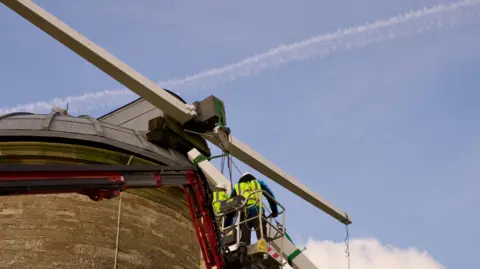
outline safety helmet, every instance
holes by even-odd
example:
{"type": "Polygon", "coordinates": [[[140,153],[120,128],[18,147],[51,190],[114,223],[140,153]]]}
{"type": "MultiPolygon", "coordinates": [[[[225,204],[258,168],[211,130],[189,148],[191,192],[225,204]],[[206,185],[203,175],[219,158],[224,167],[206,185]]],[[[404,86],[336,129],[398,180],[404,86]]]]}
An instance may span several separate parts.
{"type": "Polygon", "coordinates": [[[244,181],[249,181],[255,179],[255,178],[251,173],[247,172],[246,172],[244,173],[243,173],[239,179],[239,181],[246,180],[244,181]]]}
{"type": "Polygon", "coordinates": [[[220,183],[219,182],[216,186],[217,189],[221,189],[226,190],[226,184],[220,183]]]}

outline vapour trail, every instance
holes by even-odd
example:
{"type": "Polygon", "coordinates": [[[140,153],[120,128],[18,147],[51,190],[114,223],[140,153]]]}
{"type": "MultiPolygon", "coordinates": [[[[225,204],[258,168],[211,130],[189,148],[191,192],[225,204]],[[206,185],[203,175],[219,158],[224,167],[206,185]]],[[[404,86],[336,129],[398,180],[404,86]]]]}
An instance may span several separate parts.
{"type": "MultiPolygon", "coordinates": [[[[447,4],[440,4],[430,7],[426,7],[387,19],[339,30],[327,34],[315,36],[309,39],[286,45],[281,45],[266,52],[255,55],[235,63],[208,70],[187,77],[159,82],[162,87],[171,89],[182,94],[189,94],[196,91],[208,89],[209,91],[226,83],[231,82],[243,77],[253,76],[267,69],[277,68],[281,66],[295,61],[327,57],[334,53],[367,46],[371,44],[407,37],[446,27],[455,27],[476,21],[480,16],[479,0],[465,0],[447,4]]],[[[72,113],[84,113],[101,108],[119,106],[138,96],[127,89],[120,89],[87,93],[79,96],[70,96],[62,98],[56,98],[52,100],[18,105],[11,107],[0,108],[0,115],[17,111],[27,111],[39,113],[50,111],[52,106],[64,106],[68,102],[72,113]]]]}

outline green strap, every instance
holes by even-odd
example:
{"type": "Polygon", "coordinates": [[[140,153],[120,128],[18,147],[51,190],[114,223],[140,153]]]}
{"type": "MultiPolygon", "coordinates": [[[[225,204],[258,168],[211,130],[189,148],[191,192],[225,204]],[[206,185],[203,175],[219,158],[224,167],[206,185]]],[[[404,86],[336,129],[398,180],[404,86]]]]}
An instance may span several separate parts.
{"type": "Polygon", "coordinates": [[[200,155],[196,157],[193,161],[193,162],[195,166],[198,166],[199,163],[203,161],[208,160],[208,158],[203,155],[200,154],[200,155]]]}
{"type": "MultiPolygon", "coordinates": [[[[302,251],[297,248],[297,249],[288,256],[287,259],[289,265],[292,266],[293,259],[295,259],[302,251]]],[[[285,232],[285,236],[294,246],[294,242],[293,241],[287,232],[285,232]]]]}
{"type": "Polygon", "coordinates": [[[209,157],[205,157],[204,155],[200,154],[200,155],[196,157],[193,161],[194,165],[197,166],[198,166],[199,163],[206,160],[210,161],[210,160],[221,157],[228,155],[229,154],[225,154],[209,157]]]}
{"type": "Polygon", "coordinates": [[[293,240],[292,240],[287,232],[285,232],[285,237],[293,244],[294,244],[293,240]]]}
{"type": "Polygon", "coordinates": [[[216,98],[215,99],[215,104],[217,112],[217,115],[219,115],[219,121],[218,123],[220,128],[225,127],[225,110],[223,102],[220,99],[216,98]]]}
{"type": "Polygon", "coordinates": [[[293,253],[288,256],[287,261],[288,259],[288,263],[291,267],[292,265],[293,259],[297,257],[300,253],[301,255],[301,251],[298,249],[296,249],[293,253]]]}
{"type": "Polygon", "coordinates": [[[223,157],[228,155],[228,153],[224,154],[223,154],[215,156],[209,157],[208,160],[210,160],[218,158],[223,157]]]}

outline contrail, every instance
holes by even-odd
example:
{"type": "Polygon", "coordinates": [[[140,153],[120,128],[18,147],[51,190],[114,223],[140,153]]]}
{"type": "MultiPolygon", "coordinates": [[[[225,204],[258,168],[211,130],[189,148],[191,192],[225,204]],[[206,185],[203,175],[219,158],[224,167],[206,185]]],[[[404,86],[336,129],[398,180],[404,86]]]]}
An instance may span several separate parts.
{"type": "MultiPolygon", "coordinates": [[[[253,76],[267,69],[277,68],[281,66],[295,61],[326,57],[334,53],[367,46],[371,44],[407,37],[450,26],[454,27],[476,21],[480,17],[479,0],[465,0],[447,4],[441,4],[412,11],[383,20],[343,29],[327,34],[315,36],[309,39],[286,45],[281,45],[266,52],[255,55],[235,63],[204,71],[197,74],[178,79],[172,79],[158,83],[162,86],[184,94],[206,89],[210,90],[243,77],[253,76]]],[[[110,107],[122,105],[137,96],[127,88],[118,90],[108,90],[80,95],[61,98],[56,98],[52,100],[18,105],[11,107],[0,108],[0,114],[23,111],[42,113],[50,110],[52,106],[64,106],[68,101],[71,112],[75,113],[79,112],[84,113],[103,107],[110,107]]]]}

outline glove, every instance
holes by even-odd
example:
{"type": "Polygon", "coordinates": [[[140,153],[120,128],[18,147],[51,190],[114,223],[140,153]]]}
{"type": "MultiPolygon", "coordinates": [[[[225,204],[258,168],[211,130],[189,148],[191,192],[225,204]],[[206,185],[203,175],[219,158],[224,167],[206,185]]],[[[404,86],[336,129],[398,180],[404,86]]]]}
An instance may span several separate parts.
{"type": "Polygon", "coordinates": [[[278,216],[278,212],[274,211],[276,212],[272,212],[271,216],[274,218],[276,218],[278,216]]]}

